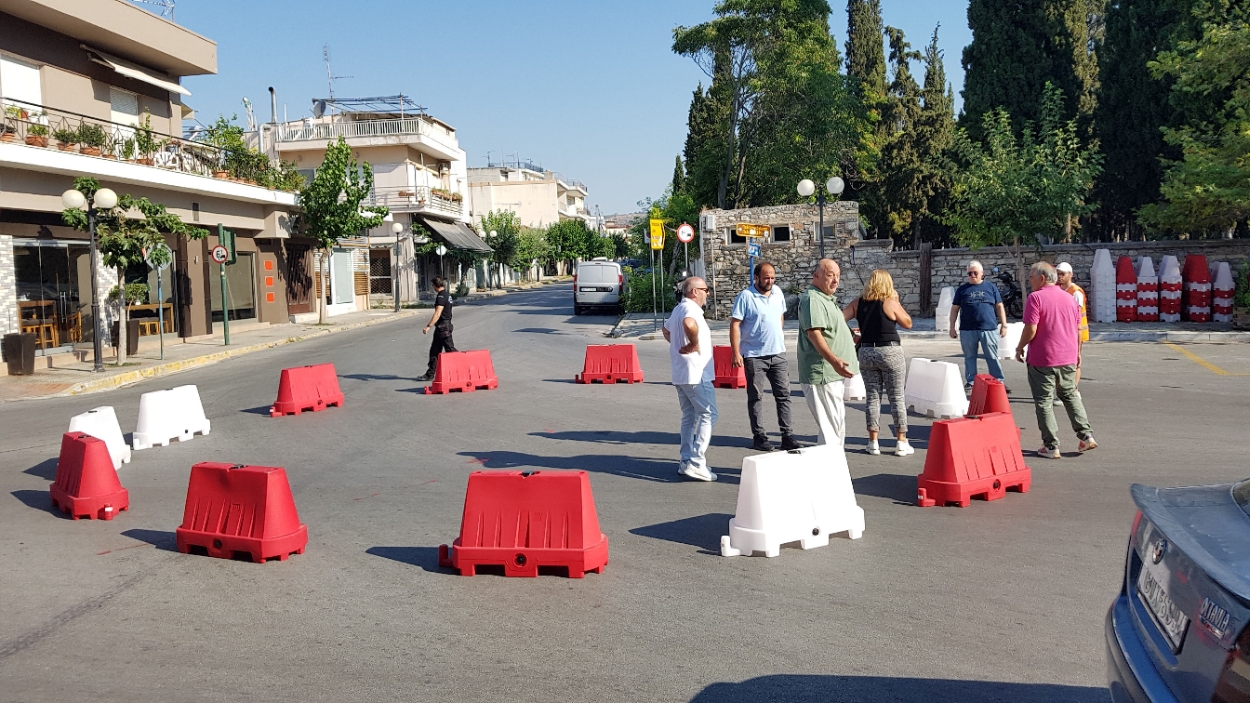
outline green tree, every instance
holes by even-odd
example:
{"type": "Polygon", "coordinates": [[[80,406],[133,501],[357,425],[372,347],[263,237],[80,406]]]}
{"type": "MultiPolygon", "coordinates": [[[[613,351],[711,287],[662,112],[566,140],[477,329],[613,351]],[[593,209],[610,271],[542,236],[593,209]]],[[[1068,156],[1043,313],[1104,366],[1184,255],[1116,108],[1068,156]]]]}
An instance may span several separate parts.
{"type": "Polygon", "coordinates": [[[549,260],[551,256],[550,247],[546,238],[545,231],[541,229],[523,227],[518,234],[518,243],[516,253],[516,259],[518,267],[527,269],[536,262],[540,265],[549,260]]]}
{"type": "Polygon", "coordinates": [[[969,0],[968,21],[974,39],[963,51],[962,63],[965,70],[963,126],[974,138],[981,138],[982,115],[1001,107],[1012,117],[1014,128],[1019,135],[1025,123],[1040,119],[1037,97],[1048,82],[1073,98],[1071,107],[1065,110],[1064,118],[1077,118],[1080,136],[1088,137],[1098,89],[1098,71],[1096,49],[1101,40],[1105,0],[1020,0],[1014,3],[995,0],[969,0]]]}
{"type": "Polygon", "coordinates": [[[849,176],[847,197],[859,200],[861,216],[871,223],[875,231],[888,231],[888,200],[883,193],[882,152],[896,131],[889,123],[888,109],[890,105],[880,0],[847,0],[848,37],[845,44],[847,73],[850,89],[857,101],[858,114],[866,126],[854,156],[844,163],[843,170],[849,176]]]}
{"type": "Polygon", "coordinates": [[[674,172],[670,186],[673,192],[686,192],[686,174],[682,158],[679,154],[676,158],[674,172]]]}
{"type": "Polygon", "coordinates": [[[917,212],[913,242],[943,240],[946,235],[947,226],[940,221],[940,216],[949,205],[954,167],[948,153],[953,143],[955,129],[953,91],[946,79],[942,53],[938,46],[938,28],[936,28],[924,53],[925,76],[921,94],[921,108],[916,124],[916,149],[920,163],[917,186],[924,199],[924,204],[917,212]]]}
{"type": "Polygon", "coordinates": [[[725,130],[727,122],[726,106],[721,97],[724,90],[718,87],[718,92],[714,94],[710,88],[706,92],[700,84],[694,91],[688,114],[687,134],[683,152],[686,176],[685,189],[697,204],[704,207],[719,207],[718,193],[725,155],[729,147],[725,130]]]}
{"type": "Polygon", "coordinates": [[[881,180],[882,223],[899,248],[907,248],[915,239],[915,232],[927,199],[921,181],[923,166],[918,148],[918,125],[921,111],[919,86],[911,75],[910,62],[921,58],[919,53],[911,50],[902,30],[892,27],[886,27],[890,45],[890,63],[893,69],[893,78],[889,87],[883,123],[886,130],[879,168],[881,180]]]}
{"type": "MultiPolygon", "coordinates": [[[[490,211],[488,214],[480,217],[480,230],[487,238],[488,244],[493,249],[486,259],[496,266],[508,266],[514,268],[520,268],[517,256],[521,226],[519,217],[513,211],[490,211]],[[489,236],[492,232],[496,233],[494,237],[489,236]]],[[[502,270],[496,269],[491,272],[490,277],[498,275],[502,278],[502,270]]]]}
{"type": "Polygon", "coordinates": [[[373,174],[371,166],[366,162],[358,164],[345,140],[341,137],[328,146],[322,164],[316,169],[313,180],[297,192],[297,202],[301,210],[297,218],[297,227],[317,242],[322,251],[320,271],[322,296],[319,301],[320,323],[325,325],[327,318],[325,294],[328,290],[326,270],[331,248],[343,237],[352,236],[381,225],[389,209],[379,206],[362,206],[363,201],[371,195],[373,188],[373,174]]]}
{"type": "Polygon", "coordinates": [[[848,28],[848,37],[845,44],[847,73],[856,92],[867,104],[879,104],[885,101],[887,89],[887,69],[883,38],[884,32],[880,0],[848,0],[847,6],[848,28]]]}
{"type": "MultiPolygon", "coordinates": [[[[127,305],[130,301],[126,285],[125,272],[129,266],[143,261],[146,250],[158,244],[165,244],[165,234],[185,237],[189,239],[203,239],[207,234],[205,230],[182,221],[180,217],[168,212],[164,205],[150,201],[145,197],[136,198],[128,194],[118,195],[117,207],[107,210],[96,210],[96,232],[101,264],[118,270],[119,335],[117,365],[125,364],[127,324],[127,305]]],[[[67,225],[79,231],[89,232],[88,213],[82,209],[72,208],[62,212],[62,219],[67,225]]],[[[81,177],[74,180],[74,188],[90,200],[100,188],[99,182],[92,178],[81,177]]]]}
{"type": "Polygon", "coordinates": [[[1144,224],[1175,232],[1199,233],[1214,230],[1231,239],[1239,222],[1250,216],[1250,21],[1243,15],[1231,21],[1205,23],[1201,39],[1180,42],[1175,50],[1163,52],[1148,65],[1156,76],[1173,78],[1173,92],[1200,102],[1215,96],[1227,97],[1222,107],[1209,121],[1164,129],[1164,140],[1180,149],[1183,156],[1180,161],[1167,161],[1161,192],[1167,202],[1165,206],[1149,204],[1141,209],[1140,220],[1144,224]]]}
{"type": "Polygon", "coordinates": [[[1005,245],[1012,247],[1021,283],[1025,280],[1022,247],[1058,238],[1072,218],[1089,213],[1093,208],[1086,199],[1100,166],[1101,156],[1080,141],[1075,118],[1064,121],[1062,95],[1057,87],[1045,85],[1038,123],[1025,122],[1020,137],[1016,137],[1010,114],[999,108],[985,115],[982,125],[983,143],[976,142],[962,129],[956,133],[954,148],[965,165],[955,179],[954,202],[945,219],[961,243],[974,248],[1005,245]]]}

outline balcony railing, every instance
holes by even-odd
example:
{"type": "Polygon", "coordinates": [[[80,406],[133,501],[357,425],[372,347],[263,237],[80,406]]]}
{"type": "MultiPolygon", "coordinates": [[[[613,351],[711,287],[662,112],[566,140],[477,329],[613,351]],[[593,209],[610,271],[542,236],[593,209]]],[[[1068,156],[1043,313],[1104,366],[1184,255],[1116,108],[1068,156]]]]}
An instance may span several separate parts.
{"type": "Polygon", "coordinates": [[[315,122],[285,123],[278,126],[277,142],[333,140],[341,136],[348,139],[355,138],[404,136],[427,136],[443,140],[450,140],[451,134],[445,130],[439,129],[421,117],[321,123],[315,122]]]}
{"type": "Polygon", "coordinates": [[[80,114],[14,99],[0,97],[3,114],[0,124],[0,141],[26,144],[33,147],[53,149],[113,160],[125,160],[144,165],[209,177],[223,168],[224,152],[217,147],[154,131],[150,131],[152,151],[144,153],[139,150],[141,127],[107,121],[80,114]]]}
{"type": "Polygon", "coordinates": [[[385,206],[394,211],[410,212],[431,211],[459,218],[463,212],[463,203],[440,193],[436,190],[425,186],[401,187],[376,187],[365,204],[385,206]]]}

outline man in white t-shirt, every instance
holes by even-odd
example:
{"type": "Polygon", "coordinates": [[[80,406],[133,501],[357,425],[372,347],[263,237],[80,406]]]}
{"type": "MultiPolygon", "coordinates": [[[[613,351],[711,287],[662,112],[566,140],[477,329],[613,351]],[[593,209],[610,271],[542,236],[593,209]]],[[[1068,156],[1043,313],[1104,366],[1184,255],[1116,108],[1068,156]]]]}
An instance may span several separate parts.
{"type": "Polygon", "coordinates": [[[693,479],[704,481],[715,481],[717,476],[709,470],[706,460],[706,451],[711,439],[712,429],[718,418],[714,388],[712,384],[714,377],[713,354],[710,330],[705,320],[702,308],[708,297],[707,283],[699,277],[689,277],[682,282],[682,300],[663,325],[663,336],[669,342],[673,384],[677,391],[682,414],[680,438],[680,461],[678,473],[693,479]]]}

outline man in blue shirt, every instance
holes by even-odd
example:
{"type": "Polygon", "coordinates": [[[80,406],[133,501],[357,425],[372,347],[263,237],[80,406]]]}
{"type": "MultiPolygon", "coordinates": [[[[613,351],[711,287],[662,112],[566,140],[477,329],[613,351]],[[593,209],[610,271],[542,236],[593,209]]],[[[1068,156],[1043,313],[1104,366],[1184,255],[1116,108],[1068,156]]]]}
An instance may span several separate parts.
{"type": "Polygon", "coordinates": [[[1006,337],[1007,325],[1005,309],[1000,292],[995,284],[983,280],[984,270],[980,262],[974,260],[969,263],[966,269],[968,281],[959,286],[954,295],[950,316],[950,337],[956,338],[956,321],[958,317],[958,337],[961,342],[965,368],[965,389],[971,389],[977,368],[976,360],[979,348],[984,351],[988,372],[1001,383],[1004,379],[998,353],[999,337],[1006,337]]]}
{"type": "Polygon", "coordinates": [[[753,448],[759,451],[773,451],[761,421],[762,397],[765,381],[769,383],[776,403],[779,425],[782,436],[781,449],[785,451],[801,447],[792,435],[790,408],[790,388],[783,332],[783,320],[786,309],[784,294],[775,287],[776,276],[775,267],[766,262],[760,262],[753,271],[754,284],[741,292],[735,300],[731,314],[730,339],[734,368],[744,367],[747,380],[748,412],[753,438],[753,448]]]}

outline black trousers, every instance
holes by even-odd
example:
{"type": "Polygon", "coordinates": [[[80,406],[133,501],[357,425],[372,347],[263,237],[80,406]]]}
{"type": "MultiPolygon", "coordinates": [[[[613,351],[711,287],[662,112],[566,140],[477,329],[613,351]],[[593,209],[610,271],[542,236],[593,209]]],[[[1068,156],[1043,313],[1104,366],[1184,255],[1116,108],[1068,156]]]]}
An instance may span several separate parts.
{"type": "Polygon", "coordinates": [[[441,352],[446,351],[452,352],[459,351],[454,347],[453,334],[453,325],[449,322],[447,323],[441,323],[435,326],[433,332],[433,338],[430,349],[429,358],[429,363],[427,374],[432,376],[435,372],[438,356],[441,352]]]}
{"type": "Polygon", "coordinates": [[[784,353],[761,357],[744,357],[745,374],[747,382],[748,412],[753,437],[757,440],[768,438],[762,423],[762,399],[766,390],[766,384],[770,388],[776,404],[779,428],[784,438],[792,435],[790,407],[791,403],[787,361],[784,353]]]}

